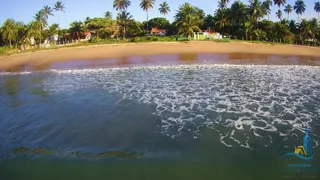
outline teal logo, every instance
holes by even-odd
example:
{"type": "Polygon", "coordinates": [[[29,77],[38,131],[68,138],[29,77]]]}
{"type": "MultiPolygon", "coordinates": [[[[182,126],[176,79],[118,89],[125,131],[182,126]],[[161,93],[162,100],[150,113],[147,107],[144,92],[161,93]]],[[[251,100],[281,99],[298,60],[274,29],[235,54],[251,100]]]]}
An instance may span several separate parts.
{"type": "Polygon", "coordinates": [[[306,161],[310,161],[314,156],[314,154],[312,150],[312,139],[310,135],[310,130],[308,129],[307,128],[306,133],[303,139],[303,145],[297,146],[294,147],[294,152],[291,152],[284,155],[285,156],[294,156],[298,158],[306,161]]]}

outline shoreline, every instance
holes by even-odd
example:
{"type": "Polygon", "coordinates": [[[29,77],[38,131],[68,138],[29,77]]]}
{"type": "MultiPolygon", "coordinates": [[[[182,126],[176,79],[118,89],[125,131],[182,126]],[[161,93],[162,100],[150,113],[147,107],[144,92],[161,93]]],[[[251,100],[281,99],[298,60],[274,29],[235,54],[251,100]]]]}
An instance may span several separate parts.
{"type": "Polygon", "coordinates": [[[286,45],[277,44],[273,45],[269,44],[261,44],[246,42],[221,42],[199,41],[193,41],[189,42],[160,42],[138,43],[131,43],[109,44],[82,46],[35,51],[36,52],[29,52],[0,57],[0,70],[8,69],[15,66],[46,63],[73,60],[92,60],[99,59],[120,58],[134,56],[147,56],[154,55],[177,54],[199,54],[203,53],[220,54],[249,54],[268,55],[299,56],[320,57],[320,47],[313,47],[284,44],[286,45]]]}

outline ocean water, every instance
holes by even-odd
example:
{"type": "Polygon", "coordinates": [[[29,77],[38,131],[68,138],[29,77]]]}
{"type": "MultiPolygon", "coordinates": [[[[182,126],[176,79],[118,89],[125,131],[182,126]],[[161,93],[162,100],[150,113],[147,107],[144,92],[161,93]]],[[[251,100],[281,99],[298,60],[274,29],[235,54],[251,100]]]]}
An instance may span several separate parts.
{"type": "Polygon", "coordinates": [[[315,179],[319,178],[320,168],[320,66],[299,65],[227,64],[197,62],[195,63],[143,64],[128,66],[97,67],[54,69],[30,72],[0,72],[0,179],[244,179],[286,179],[291,178],[302,179],[306,178],[315,179]],[[307,162],[294,157],[283,156],[289,152],[293,152],[295,146],[302,145],[306,129],[310,129],[314,158],[307,162]],[[288,164],[309,164],[310,167],[288,167],[288,164]]]}

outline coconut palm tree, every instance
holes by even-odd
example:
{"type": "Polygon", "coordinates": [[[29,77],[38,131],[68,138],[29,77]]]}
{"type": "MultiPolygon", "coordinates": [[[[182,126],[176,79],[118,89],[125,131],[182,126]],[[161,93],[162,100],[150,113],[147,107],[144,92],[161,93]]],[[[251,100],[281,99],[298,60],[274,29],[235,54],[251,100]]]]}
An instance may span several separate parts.
{"type": "Polygon", "coordinates": [[[305,5],[303,0],[298,0],[295,2],[294,9],[298,16],[299,21],[300,19],[300,15],[301,15],[305,12],[306,8],[306,5],[305,5]]]}
{"type": "Polygon", "coordinates": [[[112,19],[112,13],[109,11],[105,12],[104,18],[105,17],[107,19],[112,19]]]}
{"type": "Polygon", "coordinates": [[[126,32],[126,28],[132,23],[133,19],[132,15],[129,12],[123,11],[119,13],[117,17],[117,23],[119,27],[119,28],[123,30],[123,38],[125,39],[126,32]]]}
{"type": "Polygon", "coordinates": [[[185,16],[182,22],[179,22],[179,29],[178,34],[180,34],[188,36],[190,39],[193,36],[195,31],[198,32],[202,31],[201,30],[198,26],[198,22],[196,21],[200,20],[196,18],[198,17],[193,16],[190,14],[189,14],[185,16]]]}
{"type": "Polygon", "coordinates": [[[42,9],[36,13],[34,17],[38,24],[39,29],[40,27],[39,32],[39,45],[41,48],[42,38],[42,31],[46,26],[47,28],[47,20],[44,15],[44,10],[42,9]]]}
{"type": "Polygon", "coordinates": [[[284,12],[286,12],[288,16],[288,20],[291,13],[292,13],[293,7],[289,4],[288,3],[285,7],[284,12]]]}
{"type": "MultiPolygon", "coordinates": [[[[61,2],[63,1],[57,1],[55,5],[54,6],[54,10],[57,12],[58,16],[58,34],[59,34],[60,27],[59,20],[59,12],[62,11],[60,12],[65,12],[65,8],[63,3],[61,2]]],[[[60,36],[58,35],[58,42],[60,42],[60,36]]]]}
{"type": "Polygon", "coordinates": [[[264,9],[264,8],[260,0],[250,0],[249,3],[249,7],[248,5],[249,11],[249,13],[253,21],[256,22],[257,27],[258,29],[258,22],[259,18],[263,17],[265,12],[264,9]]]}
{"type": "Polygon", "coordinates": [[[312,32],[310,23],[305,19],[302,19],[300,23],[299,24],[299,36],[302,43],[303,45],[304,43],[304,42],[312,32]]]}
{"type": "Polygon", "coordinates": [[[118,11],[124,11],[131,5],[131,1],[129,0],[114,0],[113,4],[113,8],[114,8],[118,11]]]}
{"type": "Polygon", "coordinates": [[[315,41],[315,38],[316,34],[319,30],[319,24],[317,19],[316,18],[312,18],[309,22],[310,26],[310,30],[311,30],[310,34],[313,41],[315,41]]]}
{"type": "Polygon", "coordinates": [[[155,4],[155,0],[141,0],[140,6],[145,12],[146,10],[147,16],[147,34],[149,30],[148,23],[148,10],[153,8],[154,4],[155,4]]]}
{"type": "Polygon", "coordinates": [[[223,29],[231,24],[229,13],[229,9],[218,9],[215,14],[216,19],[215,24],[219,30],[223,29]]]}
{"type": "Polygon", "coordinates": [[[318,19],[320,19],[320,2],[315,2],[315,4],[314,9],[317,14],[318,12],[318,19]]]}
{"type": "Polygon", "coordinates": [[[69,28],[70,34],[70,36],[71,34],[73,38],[76,37],[80,40],[81,33],[85,32],[84,31],[84,26],[82,21],[75,21],[71,23],[70,26],[70,30],[69,28]]]}
{"type": "Polygon", "coordinates": [[[220,9],[224,9],[228,6],[226,5],[231,1],[229,0],[220,0],[218,3],[218,8],[220,9]]]}
{"type": "Polygon", "coordinates": [[[231,9],[231,19],[234,24],[238,24],[239,25],[244,23],[248,18],[247,19],[248,15],[247,17],[248,8],[247,5],[240,1],[235,1],[231,6],[230,11],[231,9]]]}
{"type": "Polygon", "coordinates": [[[164,15],[165,18],[166,15],[166,13],[167,15],[169,11],[170,13],[170,8],[167,2],[165,0],[164,2],[160,4],[160,8],[159,9],[160,13],[164,15]]]}
{"type": "Polygon", "coordinates": [[[265,14],[269,15],[268,16],[268,20],[269,20],[269,16],[271,13],[272,0],[265,0],[262,4],[262,5],[264,8],[265,14]]]}
{"type": "Polygon", "coordinates": [[[276,13],[276,16],[281,22],[282,18],[282,11],[279,9],[276,13]]]}
{"type": "Polygon", "coordinates": [[[1,28],[1,33],[3,40],[9,42],[9,45],[12,46],[12,42],[15,38],[16,39],[18,31],[16,26],[16,22],[12,19],[7,19],[3,24],[1,28]]]}
{"type": "Polygon", "coordinates": [[[44,6],[43,9],[43,17],[46,19],[48,19],[49,16],[53,16],[53,9],[47,5],[48,6],[44,6]]]}
{"type": "Polygon", "coordinates": [[[280,11],[281,6],[284,6],[286,4],[286,0],[274,0],[274,4],[277,5],[278,5],[280,11]]]}

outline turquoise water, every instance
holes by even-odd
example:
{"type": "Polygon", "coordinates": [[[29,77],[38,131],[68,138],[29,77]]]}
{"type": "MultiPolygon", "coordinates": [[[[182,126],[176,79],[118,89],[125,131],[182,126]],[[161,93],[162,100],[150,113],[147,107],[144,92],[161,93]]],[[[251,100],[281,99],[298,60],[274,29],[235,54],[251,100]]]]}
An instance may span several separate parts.
{"type": "Polygon", "coordinates": [[[237,65],[191,63],[185,64],[168,65],[142,64],[130,67],[103,67],[63,70],[48,70],[32,72],[0,73],[0,179],[242,179],[247,180],[252,179],[319,178],[320,156],[319,144],[320,120],[320,66],[262,65],[237,65]],[[314,159],[308,163],[294,157],[283,157],[285,153],[293,151],[295,145],[301,145],[306,127],[311,130],[314,159]],[[288,164],[312,164],[309,168],[293,167],[288,168],[288,164]]]}

